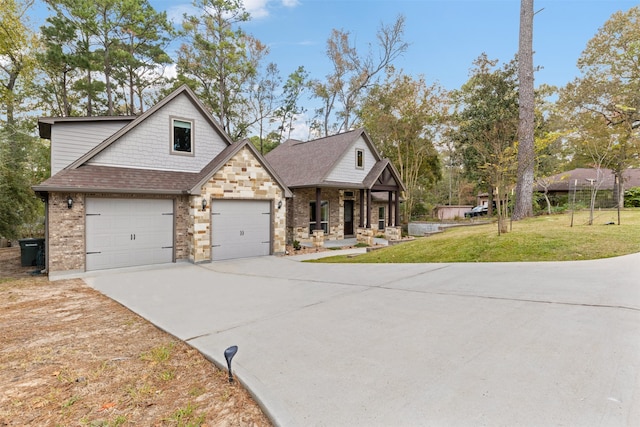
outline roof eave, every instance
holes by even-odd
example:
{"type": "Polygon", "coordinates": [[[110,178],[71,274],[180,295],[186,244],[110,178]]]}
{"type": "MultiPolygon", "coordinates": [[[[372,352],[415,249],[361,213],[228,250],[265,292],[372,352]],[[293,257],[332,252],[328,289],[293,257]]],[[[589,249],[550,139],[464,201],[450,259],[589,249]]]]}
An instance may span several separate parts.
{"type": "Polygon", "coordinates": [[[120,188],[81,187],[65,186],[41,186],[39,185],[31,187],[35,193],[51,193],[55,192],[58,193],[62,192],[73,193],[103,193],[114,194],[118,193],[135,194],[158,195],[178,195],[187,194],[187,190],[165,189],[142,189],[120,188]]]}

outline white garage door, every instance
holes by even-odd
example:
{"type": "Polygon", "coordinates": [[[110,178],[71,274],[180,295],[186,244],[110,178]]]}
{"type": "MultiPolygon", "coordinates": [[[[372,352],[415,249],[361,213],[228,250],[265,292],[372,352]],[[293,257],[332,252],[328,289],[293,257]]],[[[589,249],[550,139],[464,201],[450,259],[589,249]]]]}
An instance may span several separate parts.
{"type": "Polygon", "coordinates": [[[86,211],[86,270],[94,270],[173,262],[173,201],[165,199],[125,199],[87,198],[85,207],[86,211]]]}
{"type": "Polygon", "coordinates": [[[271,201],[243,200],[213,200],[211,204],[212,226],[212,259],[217,260],[270,255],[271,251],[271,201]]]}

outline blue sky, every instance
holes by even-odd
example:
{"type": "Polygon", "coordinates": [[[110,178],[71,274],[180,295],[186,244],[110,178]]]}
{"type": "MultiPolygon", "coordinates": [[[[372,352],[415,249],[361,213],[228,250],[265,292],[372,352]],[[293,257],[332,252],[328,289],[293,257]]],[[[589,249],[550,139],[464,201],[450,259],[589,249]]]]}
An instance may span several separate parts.
{"type": "MultiPolygon", "coordinates": [[[[410,44],[409,50],[394,64],[409,74],[423,74],[429,82],[437,81],[447,89],[457,89],[468,79],[473,60],[483,52],[502,63],[511,60],[517,52],[520,1],[516,0],[245,0],[245,5],[255,18],[243,28],[271,47],[271,53],[268,60],[277,63],[282,73],[287,75],[299,65],[304,65],[313,78],[323,78],[330,70],[330,64],[325,54],[326,41],[333,28],[345,29],[353,35],[359,49],[366,50],[369,42],[375,42],[375,34],[381,23],[391,24],[400,13],[406,16],[406,39],[410,44]]],[[[536,84],[545,83],[562,86],[577,76],[576,61],[588,41],[614,12],[638,5],[639,1],[619,0],[535,0],[535,10],[544,9],[535,16],[534,35],[535,65],[543,67],[536,75],[536,84]]],[[[175,1],[151,0],[157,9],[168,10],[173,17],[189,5],[177,6],[175,1]]]]}
{"type": "MultiPolygon", "coordinates": [[[[320,79],[330,72],[331,65],[325,53],[326,41],[333,28],[349,31],[361,51],[368,49],[368,43],[375,42],[375,33],[382,23],[391,24],[400,13],[406,17],[405,40],[411,44],[408,51],[394,63],[397,67],[412,75],[424,75],[428,82],[438,82],[447,89],[457,89],[468,79],[473,60],[483,52],[502,63],[512,60],[517,51],[520,0],[244,0],[245,7],[252,15],[252,20],[244,25],[244,29],[270,47],[271,52],[267,60],[276,63],[284,77],[303,64],[312,77],[320,79]]],[[[587,42],[614,12],[628,9],[640,3],[636,0],[535,0],[535,11],[542,9],[534,18],[534,35],[535,65],[543,67],[536,75],[536,85],[544,83],[562,86],[578,75],[576,62],[587,42]]],[[[149,0],[156,9],[167,11],[174,22],[179,23],[183,12],[195,13],[189,0],[149,0]]],[[[37,0],[40,4],[32,18],[33,24],[40,25],[46,13],[41,0],[37,0]]]]}
{"type": "MultiPolygon", "coordinates": [[[[437,82],[447,90],[458,89],[467,81],[474,59],[484,52],[492,59],[497,59],[502,63],[509,61],[517,54],[520,0],[243,0],[246,8],[254,18],[243,25],[243,29],[270,47],[269,62],[275,62],[284,78],[302,64],[306,68],[311,78],[322,79],[331,71],[331,64],[325,54],[327,40],[333,28],[349,31],[359,50],[365,51],[370,43],[375,43],[375,33],[382,23],[392,24],[400,13],[406,17],[405,39],[410,45],[408,51],[393,64],[411,75],[424,75],[428,83],[437,82]]],[[[614,12],[628,9],[640,3],[636,0],[535,0],[534,41],[534,64],[543,68],[535,74],[536,87],[543,83],[562,86],[578,76],[576,62],[587,43],[614,12]]],[[[195,13],[189,0],[149,0],[157,10],[166,10],[175,23],[180,23],[183,12],[195,13]]],[[[38,8],[32,19],[35,25],[41,23],[45,15],[41,0],[38,8]]],[[[295,137],[304,138],[307,127],[304,123],[305,119],[300,116],[295,137]]]]}

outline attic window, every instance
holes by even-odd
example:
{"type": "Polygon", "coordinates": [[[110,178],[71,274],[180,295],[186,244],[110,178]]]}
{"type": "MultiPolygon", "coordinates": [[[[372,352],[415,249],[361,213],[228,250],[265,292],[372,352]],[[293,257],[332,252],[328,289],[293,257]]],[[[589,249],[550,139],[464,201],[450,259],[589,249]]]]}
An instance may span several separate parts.
{"type": "Polygon", "coordinates": [[[356,168],[359,169],[363,169],[364,167],[364,150],[362,149],[356,149],[356,168]]]}
{"type": "Polygon", "coordinates": [[[193,120],[171,118],[172,127],[171,142],[171,152],[175,154],[186,154],[193,155],[193,120]]]}

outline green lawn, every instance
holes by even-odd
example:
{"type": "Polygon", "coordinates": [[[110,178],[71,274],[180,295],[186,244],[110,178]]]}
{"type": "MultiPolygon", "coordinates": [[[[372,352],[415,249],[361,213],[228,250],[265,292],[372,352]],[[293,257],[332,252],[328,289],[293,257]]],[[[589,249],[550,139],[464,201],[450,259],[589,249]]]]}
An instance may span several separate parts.
{"type": "Polygon", "coordinates": [[[492,262],[585,260],[611,257],[640,252],[640,209],[628,209],[621,212],[621,225],[606,225],[610,222],[617,222],[617,211],[595,211],[594,216],[594,225],[588,226],[588,212],[575,212],[573,228],[571,225],[571,214],[538,217],[512,223],[512,231],[498,236],[496,223],[473,226],[452,228],[442,233],[374,251],[351,258],[341,256],[319,259],[314,262],[333,263],[422,263],[447,262],[492,262]]]}

